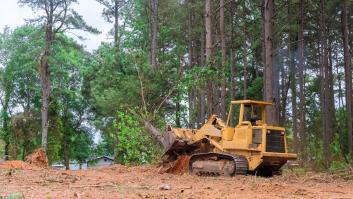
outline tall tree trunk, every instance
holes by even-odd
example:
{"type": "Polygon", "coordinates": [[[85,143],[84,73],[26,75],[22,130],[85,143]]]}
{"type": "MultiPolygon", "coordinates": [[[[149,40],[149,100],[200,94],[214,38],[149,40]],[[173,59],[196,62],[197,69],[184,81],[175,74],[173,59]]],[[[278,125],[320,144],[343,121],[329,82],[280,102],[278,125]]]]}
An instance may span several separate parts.
{"type": "Polygon", "coordinates": [[[303,158],[304,155],[305,157],[304,150],[306,141],[305,132],[305,122],[306,124],[305,117],[305,90],[304,92],[305,81],[304,72],[305,74],[304,61],[304,32],[303,34],[304,26],[304,0],[300,0],[299,7],[299,19],[298,40],[298,60],[299,92],[299,116],[300,114],[299,133],[300,141],[299,150],[303,158]]]}
{"type": "MultiPolygon", "coordinates": [[[[340,73],[340,64],[336,64],[336,70],[338,86],[338,108],[340,108],[344,106],[343,98],[345,95],[343,94],[342,81],[342,77],[340,73]]],[[[340,52],[336,50],[335,49],[334,56],[334,60],[339,60],[339,56],[340,52]]],[[[339,128],[343,127],[340,124],[339,128]]]]}
{"type": "Polygon", "coordinates": [[[234,61],[235,60],[234,55],[234,42],[233,42],[235,37],[234,22],[235,10],[235,6],[234,2],[231,6],[230,11],[231,9],[231,29],[230,42],[231,40],[230,47],[230,85],[230,96],[231,100],[234,100],[236,83],[235,82],[236,69],[234,61]]]}
{"type": "Polygon", "coordinates": [[[195,104],[195,98],[194,91],[193,89],[188,92],[188,104],[189,108],[188,110],[189,118],[189,122],[188,127],[191,128],[195,128],[195,123],[194,114],[195,108],[194,110],[195,104]]]}
{"type": "Polygon", "coordinates": [[[283,78],[281,89],[282,89],[281,92],[282,97],[281,101],[280,112],[280,125],[283,126],[285,125],[286,117],[286,108],[288,96],[289,90],[291,86],[290,84],[291,84],[290,78],[285,78],[286,71],[282,70],[283,73],[281,78],[283,78]]]}
{"type": "Polygon", "coordinates": [[[329,93],[328,94],[328,102],[329,102],[328,106],[329,110],[328,111],[330,114],[328,118],[327,117],[329,128],[330,128],[329,141],[330,145],[332,141],[334,136],[335,116],[335,108],[334,93],[333,70],[332,51],[332,44],[331,46],[332,42],[333,44],[332,37],[328,36],[331,34],[331,30],[329,27],[327,33],[328,43],[327,52],[328,60],[329,62],[327,66],[328,66],[327,73],[328,71],[328,80],[327,84],[329,93]]]}
{"type": "Polygon", "coordinates": [[[262,26],[261,35],[262,36],[261,41],[262,48],[261,55],[262,60],[263,74],[263,90],[262,88],[263,94],[263,99],[266,100],[266,54],[265,39],[266,41],[265,32],[265,2],[267,1],[263,0],[262,2],[261,11],[262,18],[261,25],[262,26]]]}
{"type": "Polygon", "coordinates": [[[273,0],[264,0],[264,42],[265,52],[264,50],[265,56],[265,72],[264,77],[265,81],[264,90],[264,99],[267,101],[272,101],[274,106],[271,106],[266,109],[267,119],[267,123],[275,125],[279,124],[279,109],[278,107],[279,103],[279,99],[277,98],[278,88],[275,84],[278,84],[278,79],[275,74],[274,70],[273,59],[273,39],[272,30],[273,26],[272,22],[273,12],[273,0]]]}
{"type": "Polygon", "coordinates": [[[151,46],[150,53],[151,51],[150,60],[151,58],[150,62],[151,66],[153,69],[157,69],[158,68],[157,63],[157,51],[158,27],[158,1],[160,0],[150,0],[151,12],[151,46]]]}
{"type": "Polygon", "coordinates": [[[119,40],[119,29],[118,31],[119,27],[119,0],[114,0],[114,42],[115,46],[117,49],[118,51],[120,43],[119,40]]]}
{"type": "Polygon", "coordinates": [[[9,156],[10,142],[9,143],[8,139],[5,139],[4,154],[4,160],[9,160],[9,156]]]}
{"type": "Polygon", "coordinates": [[[347,6],[347,0],[342,0],[342,14],[341,18],[342,20],[341,24],[342,28],[342,35],[344,50],[344,67],[345,71],[346,99],[346,110],[347,114],[348,130],[348,148],[349,152],[353,153],[353,149],[352,128],[352,77],[351,58],[349,42],[349,36],[347,6]]]}
{"type": "MultiPolygon", "coordinates": [[[[209,67],[211,66],[211,62],[212,44],[212,33],[211,6],[211,0],[205,0],[205,22],[206,42],[206,57],[205,64],[208,68],[209,67]]],[[[207,83],[207,98],[208,114],[212,114],[213,112],[213,85],[211,80],[208,80],[207,83]]]]}
{"type": "Polygon", "coordinates": [[[8,113],[9,104],[10,100],[10,93],[8,89],[5,89],[5,94],[3,107],[2,114],[2,126],[4,133],[4,143],[5,141],[4,152],[5,160],[9,160],[10,138],[9,121],[10,119],[8,113]]]}
{"type": "Polygon", "coordinates": [[[176,118],[175,123],[176,121],[176,127],[180,128],[181,126],[181,113],[180,113],[181,111],[179,99],[177,99],[178,101],[176,103],[176,118]]]}
{"type": "MultiPolygon", "coordinates": [[[[282,65],[279,69],[280,74],[281,78],[280,77],[281,81],[280,91],[281,93],[281,105],[283,106],[280,106],[280,125],[283,126],[285,125],[286,115],[286,105],[287,101],[286,88],[286,82],[289,82],[290,83],[290,78],[286,78],[288,72],[286,71],[284,65],[282,65]]],[[[283,60],[282,62],[284,62],[283,60]]]]}
{"type": "MultiPolygon", "coordinates": [[[[192,69],[194,65],[195,60],[194,59],[195,48],[194,41],[193,32],[192,32],[194,16],[193,13],[193,9],[191,9],[192,3],[194,3],[190,0],[188,0],[188,3],[190,8],[188,14],[188,39],[189,63],[189,69],[192,69]]],[[[195,92],[194,88],[191,88],[188,92],[189,117],[189,128],[195,128],[195,122],[193,114],[194,114],[195,106],[195,92]]]]}
{"type": "MultiPolygon", "coordinates": [[[[292,31],[293,30],[289,29],[288,36],[288,57],[289,61],[288,65],[290,70],[290,84],[291,90],[292,96],[291,94],[292,110],[292,119],[294,143],[294,148],[297,153],[298,150],[298,134],[297,105],[297,86],[296,88],[297,83],[296,78],[296,74],[297,72],[294,57],[295,59],[292,43],[293,39],[292,38],[292,31]]],[[[288,21],[292,23],[292,18],[290,6],[288,6],[288,21]]]]}
{"type": "MultiPolygon", "coordinates": [[[[202,125],[200,124],[204,124],[205,120],[206,106],[205,86],[206,85],[202,85],[202,86],[200,89],[200,97],[199,101],[200,105],[200,115],[198,125],[198,127],[202,125]]],[[[205,34],[204,30],[201,30],[200,50],[200,63],[201,67],[205,67],[205,34]]]]}
{"type": "Polygon", "coordinates": [[[244,0],[243,7],[243,38],[244,36],[243,41],[244,39],[243,44],[243,99],[247,99],[247,81],[248,74],[247,69],[248,65],[247,56],[247,27],[246,18],[247,14],[246,9],[246,1],[244,0]]]}
{"type": "Polygon", "coordinates": [[[221,93],[221,98],[220,102],[221,106],[220,105],[221,113],[221,117],[224,121],[226,118],[226,79],[225,75],[226,59],[226,44],[225,37],[224,18],[224,0],[220,0],[220,32],[221,38],[222,64],[222,74],[221,93]]]}
{"type": "MultiPolygon", "coordinates": [[[[340,108],[344,106],[343,97],[344,96],[343,93],[342,85],[342,81],[340,73],[340,65],[338,64],[336,64],[336,70],[338,86],[338,108],[340,108]]],[[[335,60],[338,60],[338,54],[336,50],[335,55],[335,60]]]]}
{"type": "Polygon", "coordinates": [[[324,0],[320,0],[320,68],[321,100],[322,112],[323,134],[323,139],[324,161],[325,164],[328,168],[330,161],[330,148],[331,139],[333,132],[332,123],[331,121],[333,116],[332,112],[332,108],[329,106],[332,106],[330,96],[331,98],[331,86],[332,88],[331,81],[330,68],[328,62],[327,34],[327,28],[325,12],[326,8],[324,0]]]}
{"type": "Polygon", "coordinates": [[[211,12],[211,0],[205,0],[205,24],[206,42],[206,57],[205,64],[207,65],[211,64],[210,63],[212,48],[212,29],[211,12]]]}
{"type": "Polygon", "coordinates": [[[121,71],[122,67],[120,63],[119,50],[120,52],[120,45],[119,28],[119,1],[121,0],[114,0],[114,10],[113,8],[114,14],[114,39],[115,57],[115,64],[117,69],[121,71]]]}
{"type": "Polygon", "coordinates": [[[42,101],[41,116],[42,122],[41,120],[42,130],[42,147],[46,151],[48,147],[48,129],[49,125],[48,120],[48,113],[50,96],[51,88],[50,75],[49,62],[49,58],[51,54],[52,43],[54,39],[53,26],[52,17],[50,17],[48,22],[46,26],[45,41],[46,44],[44,52],[40,60],[40,81],[42,92],[42,101]]]}
{"type": "MultiPolygon", "coordinates": [[[[47,59],[46,61],[41,62],[41,72],[40,70],[42,93],[42,107],[41,111],[42,125],[42,147],[46,150],[47,150],[48,144],[48,125],[49,127],[48,120],[48,112],[49,104],[50,90],[50,86],[51,88],[49,77],[50,79],[49,71],[49,67],[47,59]]],[[[43,58],[46,59],[48,58],[43,58]]]]}
{"type": "MultiPolygon", "coordinates": [[[[219,63],[219,58],[218,53],[211,53],[210,64],[210,68],[214,69],[215,73],[219,75],[217,75],[217,81],[215,81],[214,77],[209,78],[208,83],[209,87],[213,89],[211,90],[213,91],[209,92],[209,95],[212,95],[212,112],[208,113],[210,114],[215,114],[219,116],[221,116],[221,103],[222,83],[218,81],[223,79],[222,76],[223,76],[222,71],[222,63],[219,63]]],[[[212,27],[211,30],[214,30],[212,34],[212,40],[217,41],[221,41],[219,27],[217,27],[218,23],[212,23],[212,27]]],[[[214,44],[214,48],[212,45],[212,49],[211,52],[218,52],[218,44],[214,44]]],[[[221,51],[222,53],[222,49],[220,49],[221,51]]]]}
{"type": "MultiPolygon", "coordinates": [[[[298,134],[297,111],[297,92],[296,83],[297,85],[296,77],[297,69],[296,71],[295,58],[295,51],[292,44],[293,38],[292,29],[289,29],[288,34],[288,60],[289,58],[288,64],[290,72],[290,86],[292,94],[291,96],[292,108],[292,126],[294,141],[294,148],[297,153],[298,150],[298,134]]],[[[293,20],[292,21],[291,6],[291,0],[289,0],[288,3],[288,21],[290,24],[293,20]]],[[[283,98],[286,96],[282,96],[283,98]]],[[[285,105],[284,102],[283,105],[285,105]]]]}
{"type": "MultiPolygon", "coordinates": [[[[63,157],[65,169],[68,170],[70,169],[70,156],[69,151],[70,145],[69,141],[70,143],[70,136],[67,131],[64,132],[63,143],[63,157]]],[[[117,148],[117,146],[114,147],[117,148]]]]}

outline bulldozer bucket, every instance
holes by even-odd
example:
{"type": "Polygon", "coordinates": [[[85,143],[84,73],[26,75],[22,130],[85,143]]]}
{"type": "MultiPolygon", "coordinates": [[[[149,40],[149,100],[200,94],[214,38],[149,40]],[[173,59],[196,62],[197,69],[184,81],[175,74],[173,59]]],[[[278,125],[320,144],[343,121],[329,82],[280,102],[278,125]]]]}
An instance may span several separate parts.
{"type": "Polygon", "coordinates": [[[184,173],[188,171],[188,166],[190,157],[188,154],[192,151],[199,147],[194,144],[190,144],[193,142],[192,138],[196,130],[191,129],[187,129],[173,128],[168,125],[166,131],[163,136],[164,149],[164,153],[162,157],[162,164],[160,170],[161,173],[169,173],[180,174],[184,173]]]}
{"type": "Polygon", "coordinates": [[[166,156],[168,157],[183,153],[194,148],[191,143],[193,142],[192,138],[195,133],[195,130],[191,129],[172,128],[168,125],[167,130],[164,134],[163,139],[165,144],[164,147],[164,157],[166,156]]]}

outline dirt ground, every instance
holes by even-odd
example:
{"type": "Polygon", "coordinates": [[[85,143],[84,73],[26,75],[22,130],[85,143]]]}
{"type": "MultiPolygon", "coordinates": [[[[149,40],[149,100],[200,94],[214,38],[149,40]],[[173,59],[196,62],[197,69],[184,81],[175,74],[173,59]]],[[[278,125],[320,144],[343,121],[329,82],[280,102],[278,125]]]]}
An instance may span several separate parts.
{"type": "Polygon", "coordinates": [[[326,174],[308,173],[299,175],[291,173],[287,173],[282,176],[278,176],[271,178],[267,178],[252,176],[236,176],[231,178],[223,177],[200,177],[187,174],[180,175],[166,174],[158,174],[158,167],[150,166],[129,167],[118,165],[96,169],[73,171],[66,171],[47,169],[0,169],[0,198],[43,198],[47,199],[60,198],[158,198],[250,198],[329,198],[353,198],[353,181],[348,181],[326,174]]]}

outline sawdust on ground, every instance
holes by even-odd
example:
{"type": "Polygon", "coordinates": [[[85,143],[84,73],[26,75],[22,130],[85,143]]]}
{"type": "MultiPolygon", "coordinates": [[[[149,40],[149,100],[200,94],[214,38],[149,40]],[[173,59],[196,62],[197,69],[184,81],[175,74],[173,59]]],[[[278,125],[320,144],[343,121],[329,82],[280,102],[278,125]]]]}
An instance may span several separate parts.
{"type": "Polygon", "coordinates": [[[286,173],[282,176],[278,176],[271,178],[267,178],[252,176],[218,177],[201,177],[187,174],[179,175],[175,175],[166,173],[162,174],[158,173],[158,168],[154,166],[144,166],[132,167],[117,165],[96,169],[73,171],[67,171],[47,169],[35,170],[28,170],[0,169],[0,198],[15,195],[23,195],[25,199],[34,198],[127,198],[262,198],[353,198],[353,181],[346,181],[331,175],[319,173],[294,174],[290,173],[286,173]]]}

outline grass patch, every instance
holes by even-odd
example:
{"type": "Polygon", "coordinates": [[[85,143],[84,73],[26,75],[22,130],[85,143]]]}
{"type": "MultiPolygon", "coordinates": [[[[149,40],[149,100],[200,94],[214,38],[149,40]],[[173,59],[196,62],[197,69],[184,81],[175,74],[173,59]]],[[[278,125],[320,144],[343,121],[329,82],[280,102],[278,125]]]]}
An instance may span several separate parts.
{"type": "Polygon", "coordinates": [[[10,195],[5,197],[4,199],[25,199],[24,195],[21,193],[12,193],[14,194],[10,194],[10,195]]]}
{"type": "Polygon", "coordinates": [[[290,169],[285,168],[287,169],[283,169],[283,174],[291,174],[304,175],[307,171],[305,168],[301,167],[295,167],[290,169]]]}

